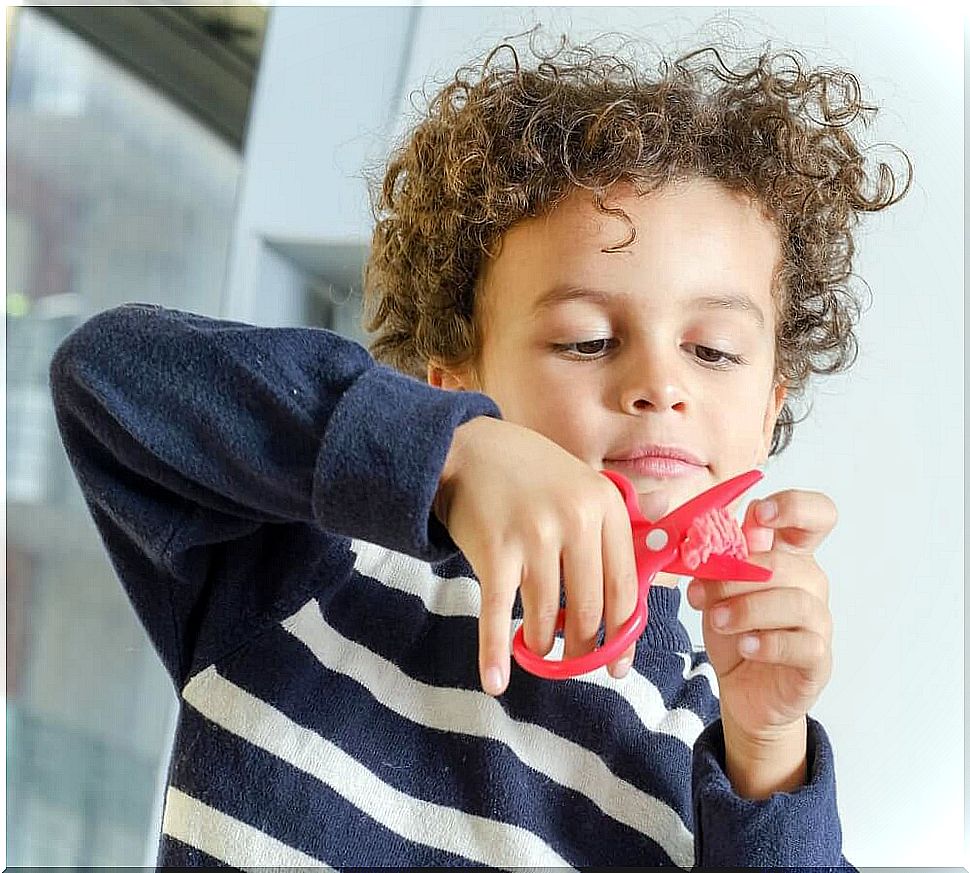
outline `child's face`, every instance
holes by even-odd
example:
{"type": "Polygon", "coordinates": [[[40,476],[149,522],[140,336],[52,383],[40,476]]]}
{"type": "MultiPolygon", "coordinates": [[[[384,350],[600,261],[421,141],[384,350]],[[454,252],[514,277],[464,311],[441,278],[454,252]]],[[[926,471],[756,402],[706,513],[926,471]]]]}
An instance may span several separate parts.
{"type": "Polygon", "coordinates": [[[588,197],[578,191],[546,217],[521,221],[505,234],[497,257],[487,263],[481,284],[483,339],[477,372],[451,375],[431,367],[430,380],[445,387],[482,390],[496,401],[505,419],[535,429],[596,469],[614,469],[628,477],[642,496],[661,490],[672,508],[720,481],[763,464],[769,451],[774,424],[785,397],[784,387],[774,385],[775,313],[769,288],[780,251],[774,229],[752,206],[707,180],[694,180],[684,186],[637,198],[632,192],[617,195],[605,205],[622,207],[637,227],[637,242],[613,254],[600,251],[628,238],[629,225],[597,211],[588,197]],[[699,463],[623,460],[642,453],[648,445],[671,447],[692,454],[699,463]],[[705,302],[705,298],[734,298],[732,305],[705,302]]]}

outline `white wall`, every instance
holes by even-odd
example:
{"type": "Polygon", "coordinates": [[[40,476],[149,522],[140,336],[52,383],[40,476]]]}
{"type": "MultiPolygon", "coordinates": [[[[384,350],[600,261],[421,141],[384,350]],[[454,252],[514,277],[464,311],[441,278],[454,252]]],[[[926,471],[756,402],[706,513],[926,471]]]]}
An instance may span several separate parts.
{"type": "MultiPolygon", "coordinates": [[[[255,239],[263,232],[327,239],[370,236],[364,189],[355,179],[359,161],[405,129],[408,92],[451,75],[459,64],[538,21],[579,38],[609,30],[647,39],[672,53],[715,33],[756,50],[765,39],[799,48],[816,64],[847,66],[857,73],[869,99],[884,107],[869,134],[870,140],[903,146],[915,164],[914,188],[900,205],[862,220],[855,272],[872,288],[872,305],[860,326],[860,358],[848,374],[821,382],[811,418],[797,427],[793,443],[782,457],[769,463],[766,480],[753,496],[789,488],[820,490],[832,497],[840,511],[840,524],[817,555],[829,578],[835,628],[834,675],[811,714],[824,724],[834,743],[846,857],[858,866],[963,865],[963,505],[961,495],[963,464],[962,100],[961,21],[895,7],[581,8],[422,7],[407,58],[407,9],[274,8],[272,16],[254,109],[227,313],[250,317],[256,312],[255,239]],[[402,63],[407,63],[404,92],[396,109],[388,105],[402,63]]],[[[697,616],[685,601],[683,618],[698,643],[702,640],[697,616]]],[[[900,167],[892,151],[876,152],[900,167]]]]}
{"type": "Polygon", "coordinates": [[[365,240],[370,237],[370,213],[363,174],[365,166],[382,156],[409,44],[409,23],[417,12],[406,7],[333,8],[277,7],[270,13],[245,143],[245,171],[238,204],[223,315],[268,325],[298,323],[302,304],[300,282],[279,257],[264,249],[264,240],[315,241],[323,244],[365,240]]]}

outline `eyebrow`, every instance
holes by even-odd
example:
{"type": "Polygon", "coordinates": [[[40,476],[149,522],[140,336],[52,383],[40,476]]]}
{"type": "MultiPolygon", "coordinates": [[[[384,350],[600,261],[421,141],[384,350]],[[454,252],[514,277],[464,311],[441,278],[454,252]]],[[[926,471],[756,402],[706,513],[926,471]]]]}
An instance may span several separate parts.
{"type": "Polygon", "coordinates": [[[744,312],[750,314],[761,328],[765,328],[765,317],[762,310],[749,295],[742,293],[730,293],[721,295],[712,295],[694,298],[690,302],[690,308],[695,309],[725,309],[744,312]]]}
{"type": "MultiPolygon", "coordinates": [[[[532,309],[533,314],[566,302],[581,300],[606,307],[618,297],[626,297],[626,294],[614,294],[598,289],[582,286],[559,285],[542,294],[534,303],[532,309]]],[[[691,298],[688,305],[691,310],[731,310],[747,313],[756,321],[761,328],[765,328],[765,316],[758,304],[746,293],[731,293],[707,295],[691,298]]]]}

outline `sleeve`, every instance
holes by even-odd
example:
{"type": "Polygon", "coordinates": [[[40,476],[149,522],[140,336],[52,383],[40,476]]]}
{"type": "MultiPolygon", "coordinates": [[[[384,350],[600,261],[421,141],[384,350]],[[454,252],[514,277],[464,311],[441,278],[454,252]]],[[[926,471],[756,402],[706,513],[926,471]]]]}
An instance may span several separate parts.
{"type": "Polygon", "coordinates": [[[692,770],[695,870],[717,867],[797,867],[855,869],[842,855],[842,834],[837,806],[833,751],[828,737],[819,722],[807,716],[808,760],[809,782],[792,793],[779,792],[763,800],[754,801],[738,797],[726,774],[723,726],[720,718],[710,723],[695,741],[692,770]]]}
{"type": "Polygon", "coordinates": [[[500,416],[495,403],[480,393],[442,391],[374,362],[364,348],[330,331],[310,328],[264,328],[143,304],[127,304],[91,317],[64,340],[51,360],[50,382],[56,418],[66,453],[113,565],[141,621],[178,688],[199,664],[241,643],[257,624],[348,551],[346,537],[361,538],[429,561],[447,557],[458,550],[430,509],[455,427],[478,415],[500,416]]]}

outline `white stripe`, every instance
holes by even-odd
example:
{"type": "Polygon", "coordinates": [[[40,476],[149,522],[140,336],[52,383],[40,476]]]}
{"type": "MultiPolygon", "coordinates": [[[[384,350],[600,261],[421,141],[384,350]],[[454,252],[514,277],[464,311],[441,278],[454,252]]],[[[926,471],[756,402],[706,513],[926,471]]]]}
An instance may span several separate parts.
{"type": "Polygon", "coordinates": [[[409,677],[393,663],[345,637],[325,622],[316,600],[312,600],[281,624],[302,641],[326,668],[345,674],[363,686],[381,703],[411,721],[429,728],[498,740],[508,747],[523,763],[560,784],[581,793],[612,818],[652,838],[677,865],[690,868],[693,864],[693,837],[673,808],[614,775],[595,753],[540,726],[512,719],[495,699],[479,691],[435,687],[409,677]]]}
{"type": "MultiPolygon", "coordinates": [[[[661,693],[656,684],[645,676],[633,670],[623,679],[616,679],[610,675],[605,666],[571,680],[580,683],[598,686],[613,691],[628,702],[638,719],[651,731],[665,734],[678,740],[690,749],[705,726],[700,717],[690,709],[684,708],[667,709],[661,693]]],[[[561,660],[564,652],[564,639],[556,637],[548,657],[561,660]]],[[[512,623],[517,627],[522,624],[520,619],[512,623]]],[[[684,678],[690,678],[684,673],[684,678]]]]}
{"type": "MultiPolygon", "coordinates": [[[[447,617],[458,616],[478,618],[480,611],[480,591],[478,582],[470,577],[443,578],[435,574],[428,563],[362,540],[353,540],[351,546],[356,556],[354,569],[386,586],[418,597],[430,613],[447,617]]],[[[647,728],[672,735],[691,747],[704,726],[698,716],[689,710],[681,709],[668,712],[655,685],[640,674],[631,671],[626,680],[613,680],[605,668],[577,679],[612,689],[628,701],[647,728]]],[[[684,658],[685,666],[682,676],[685,681],[699,675],[706,677],[714,697],[719,697],[716,675],[710,664],[705,662],[692,669],[689,657],[683,653],[678,653],[684,658]]],[[[562,641],[557,637],[553,657],[562,657],[562,641]]],[[[513,634],[522,620],[517,620],[512,627],[513,634]]]]}
{"type": "Polygon", "coordinates": [[[315,858],[307,855],[244,823],[172,787],[167,792],[162,832],[167,835],[204,852],[216,859],[243,870],[262,871],[267,867],[301,867],[312,866],[318,869],[332,869],[315,858]]]}
{"type": "Polygon", "coordinates": [[[707,679],[711,691],[714,697],[719,700],[719,686],[715,670],[708,660],[698,661],[697,665],[692,667],[692,661],[691,656],[685,653],[676,653],[684,659],[684,669],[682,675],[685,681],[697,676],[702,676],[707,679]]]}
{"type": "MultiPolygon", "coordinates": [[[[507,868],[525,865],[568,867],[567,863],[533,833],[518,826],[495,821],[410,796],[387,784],[340,748],[311,730],[297,724],[275,708],[219,675],[213,665],[193,678],[183,691],[184,698],[204,716],[232,733],[278,757],[324,783],[374,820],[408,840],[452,853],[489,866],[507,868]]],[[[250,854],[248,859],[264,865],[262,854],[250,854]]]]}
{"type": "Polygon", "coordinates": [[[468,617],[479,618],[481,601],[479,583],[471,577],[442,578],[436,575],[429,563],[362,540],[352,540],[351,549],[356,555],[355,568],[360,574],[376,580],[386,586],[419,597],[428,612],[447,617],[468,617]]]}

